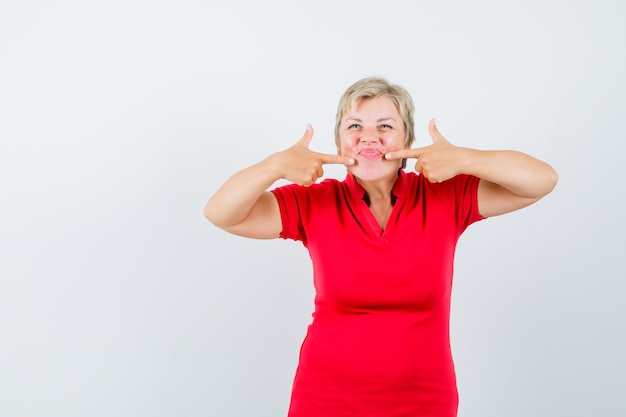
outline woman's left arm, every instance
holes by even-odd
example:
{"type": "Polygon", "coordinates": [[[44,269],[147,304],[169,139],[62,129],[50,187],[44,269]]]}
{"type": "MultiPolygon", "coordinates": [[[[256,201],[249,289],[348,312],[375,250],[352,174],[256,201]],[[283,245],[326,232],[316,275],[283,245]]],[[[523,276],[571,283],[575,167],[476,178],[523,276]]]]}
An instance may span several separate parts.
{"type": "Polygon", "coordinates": [[[558,181],[558,173],[548,164],[521,152],[508,150],[486,151],[454,146],[438,132],[434,119],[428,125],[433,144],[421,148],[405,149],[388,153],[386,159],[416,158],[415,170],[422,173],[430,182],[442,182],[460,174],[472,175],[480,178],[478,190],[478,206],[480,214],[484,217],[490,217],[511,212],[527,206],[537,201],[552,191],[558,181]]]}
{"type": "Polygon", "coordinates": [[[464,148],[465,162],[461,172],[481,178],[478,188],[478,206],[480,214],[484,217],[491,217],[511,212],[527,206],[539,200],[552,191],[558,181],[558,176],[555,170],[548,164],[521,152],[504,150],[498,151],[485,151],[464,148]]]}

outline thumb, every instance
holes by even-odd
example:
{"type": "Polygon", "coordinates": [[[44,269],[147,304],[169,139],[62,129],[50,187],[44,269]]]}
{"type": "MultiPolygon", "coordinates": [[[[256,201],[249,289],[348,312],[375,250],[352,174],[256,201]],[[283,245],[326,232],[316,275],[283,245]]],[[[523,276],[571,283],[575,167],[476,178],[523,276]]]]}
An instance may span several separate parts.
{"type": "Polygon", "coordinates": [[[436,121],[434,118],[430,120],[428,128],[433,143],[436,143],[442,139],[444,139],[443,137],[438,130],[436,125],[436,121]]]}
{"type": "Polygon", "coordinates": [[[301,139],[297,142],[300,144],[306,147],[308,149],[313,136],[313,129],[311,125],[307,124],[305,132],[301,139]]]}

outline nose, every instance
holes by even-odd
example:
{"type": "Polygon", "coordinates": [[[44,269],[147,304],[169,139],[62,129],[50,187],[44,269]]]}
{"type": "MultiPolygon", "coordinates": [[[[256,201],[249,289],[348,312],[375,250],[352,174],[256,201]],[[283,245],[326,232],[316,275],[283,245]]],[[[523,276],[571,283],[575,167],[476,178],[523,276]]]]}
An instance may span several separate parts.
{"type": "Polygon", "coordinates": [[[378,135],[378,133],[374,130],[364,130],[360,138],[360,142],[364,144],[374,144],[379,142],[380,141],[378,135]]]}

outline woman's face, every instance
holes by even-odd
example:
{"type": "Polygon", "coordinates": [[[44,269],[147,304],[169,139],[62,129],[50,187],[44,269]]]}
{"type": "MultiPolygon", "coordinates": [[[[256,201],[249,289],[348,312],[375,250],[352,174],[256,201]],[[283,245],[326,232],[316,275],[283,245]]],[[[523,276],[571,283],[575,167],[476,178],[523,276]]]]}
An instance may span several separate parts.
{"type": "Polygon", "coordinates": [[[348,166],[348,170],[358,178],[365,181],[374,181],[396,177],[401,161],[383,159],[386,153],[404,148],[405,133],[403,121],[392,99],[387,96],[381,96],[374,98],[361,100],[346,112],[341,121],[339,137],[340,141],[339,155],[350,157],[355,160],[355,164],[348,166]]]}

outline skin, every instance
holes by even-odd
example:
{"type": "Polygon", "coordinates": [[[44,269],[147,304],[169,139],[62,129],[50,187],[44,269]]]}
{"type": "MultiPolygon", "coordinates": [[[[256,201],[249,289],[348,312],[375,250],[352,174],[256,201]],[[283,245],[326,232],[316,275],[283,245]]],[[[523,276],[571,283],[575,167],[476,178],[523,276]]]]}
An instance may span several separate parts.
{"type": "Polygon", "coordinates": [[[324,154],[309,150],[314,131],[309,124],[302,138],[288,149],[273,154],[256,164],[237,172],[226,181],[209,200],[205,207],[205,215],[212,223],[228,232],[245,237],[264,239],[277,238],[282,230],[280,212],[275,196],[267,190],[280,178],[308,187],[323,175],[323,166],[327,164],[344,164],[369,195],[370,210],[384,229],[392,210],[391,191],[398,175],[398,169],[403,158],[416,159],[415,169],[432,182],[442,182],[460,174],[474,175],[480,178],[478,190],[478,205],[480,214],[485,217],[500,215],[528,206],[548,194],[559,180],[556,172],[546,163],[518,151],[485,151],[454,146],[440,134],[433,118],[428,128],[432,141],[432,145],[416,148],[404,148],[405,133],[402,120],[392,100],[385,96],[362,100],[346,112],[340,123],[340,145],[336,155],[324,154]]]}
{"type": "Polygon", "coordinates": [[[508,150],[486,151],[454,146],[439,133],[433,118],[428,127],[432,142],[430,146],[402,150],[388,153],[385,158],[389,160],[408,158],[417,159],[415,170],[422,173],[430,182],[443,182],[459,174],[468,174],[480,177],[477,199],[480,214],[484,217],[491,217],[508,213],[522,208],[534,203],[552,191],[558,181],[558,176],[555,170],[548,164],[521,152],[508,150]]]}
{"type": "Polygon", "coordinates": [[[348,171],[356,177],[357,181],[368,193],[370,205],[370,209],[384,230],[392,210],[391,191],[398,176],[401,159],[386,159],[385,155],[404,149],[405,134],[403,121],[393,101],[388,96],[382,96],[377,98],[362,100],[346,112],[342,118],[339,131],[340,145],[338,149],[338,154],[348,156],[354,159],[356,163],[348,167],[348,171]]]}
{"type": "Polygon", "coordinates": [[[280,178],[304,186],[310,186],[319,178],[323,176],[323,166],[327,164],[338,164],[351,165],[355,162],[352,158],[310,151],[309,146],[313,136],[313,128],[308,124],[306,130],[300,140],[286,150],[273,154],[256,164],[237,172],[226,181],[209,200],[205,207],[204,214],[215,225],[230,233],[246,237],[261,239],[277,238],[282,230],[282,224],[278,204],[274,195],[266,190],[280,178]]]}

